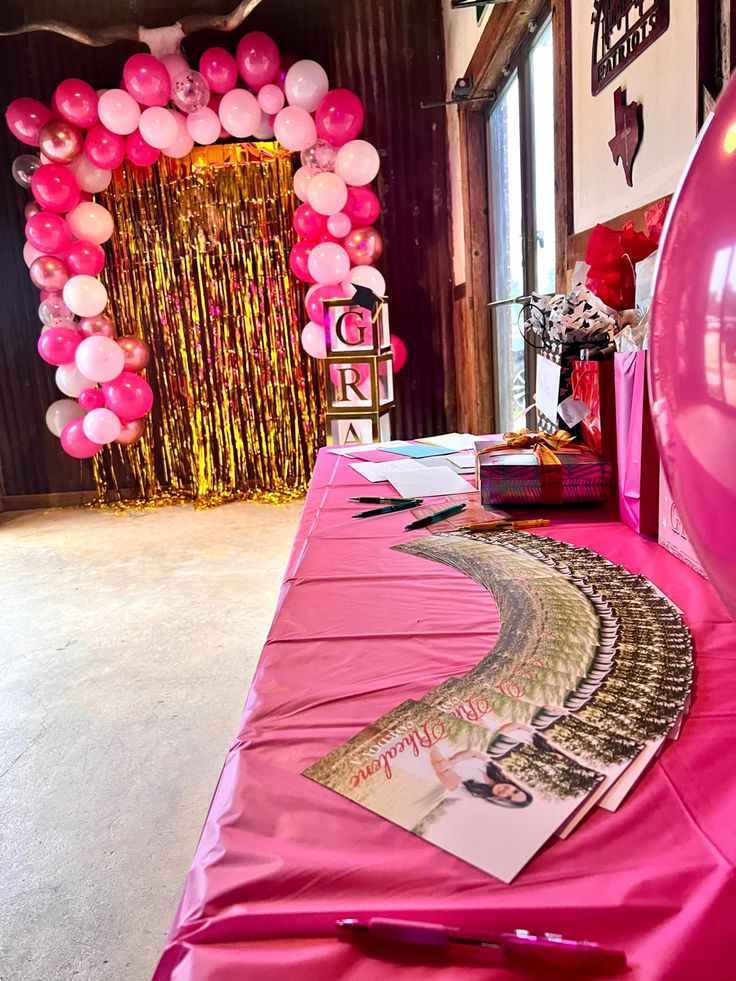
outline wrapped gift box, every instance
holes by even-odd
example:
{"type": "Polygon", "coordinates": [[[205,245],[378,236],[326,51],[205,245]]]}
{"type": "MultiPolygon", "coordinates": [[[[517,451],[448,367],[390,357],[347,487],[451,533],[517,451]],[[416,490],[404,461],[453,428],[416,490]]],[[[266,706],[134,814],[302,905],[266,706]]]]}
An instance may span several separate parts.
{"type": "Polygon", "coordinates": [[[529,506],[592,503],[601,503],[608,499],[612,466],[585,448],[563,448],[554,450],[558,463],[540,462],[539,456],[531,448],[495,450],[478,456],[481,504],[485,506],[504,504],[529,506]]]}

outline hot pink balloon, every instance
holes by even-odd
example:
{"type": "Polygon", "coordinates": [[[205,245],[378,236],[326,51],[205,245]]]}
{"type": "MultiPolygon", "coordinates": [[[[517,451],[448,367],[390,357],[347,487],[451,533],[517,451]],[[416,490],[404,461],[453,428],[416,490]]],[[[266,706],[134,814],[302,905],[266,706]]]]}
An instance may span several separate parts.
{"type": "Polygon", "coordinates": [[[47,210],[58,213],[67,212],[76,206],[80,199],[80,189],[75,177],[66,166],[55,164],[47,164],[42,166],[34,173],[31,186],[35,199],[47,210]]]}
{"type": "Polygon", "coordinates": [[[147,381],[140,375],[124,370],[118,377],[104,384],[103,388],[106,404],[119,418],[129,421],[139,419],[151,410],[153,402],[153,393],[147,381]]]}
{"type": "Polygon", "coordinates": [[[391,350],[393,357],[393,364],[394,372],[400,371],[405,365],[407,358],[407,350],[405,345],[401,338],[396,335],[392,335],[391,340],[391,350]]]}
{"type": "Polygon", "coordinates": [[[105,254],[100,245],[85,241],[74,241],[63,251],[63,257],[71,275],[85,275],[96,276],[104,269],[105,259],[105,254]]]}
{"type": "Polygon", "coordinates": [[[102,125],[98,124],[90,129],[85,139],[85,151],[87,156],[95,166],[108,170],[113,170],[123,162],[125,155],[125,137],[112,132],[102,125]]]}
{"type": "Polygon", "coordinates": [[[275,79],[279,71],[279,52],[275,43],[266,33],[255,31],[242,36],[236,51],[236,58],[239,71],[242,77],[251,87],[258,89],[275,79]]]}
{"type": "Polygon", "coordinates": [[[126,60],[123,70],[123,83],[130,94],[139,104],[147,107],[156,106],[165,106],[169,101],[171,94],[171,82],[167,68],[159,59],[150,54],[140,53],[132,56],[126,60]]]}
{"type": "Polygon", "coordinates": [[[192,139],[199,145],[209,145],[213,143],[220,137],[221,125],[218,114],[208,107],[199,111],[191,113],[187,116],[186,123],[188,131],[192,139]]]}
{"type": "Polygon", "coordinates": [[[258,102],[262,110],[269,115],[275,115],[284,107],[285,101],[284,91],[275,84],[267,84],[261,88],[258,94],[258,102]]]}
{"type": "Polygon", "coordinates": [[[290,253],[289,258],[289,264],[292,271],[298,278],[305,282],[314,282],[314,278],[309,271],[308,262],[313,246],[312,242],[300,241],[295,244],[290,253]]]}
{"type": "Polygon", "coordinates": [[[310,322],[302,329],[301,340],[302,346],[307,353],[313,357],[323,359],[327,356],[326,345],[325,329],[317,323],[310,322]]]}
{"type": "Polygon", "coordinates": [[[261,110],[254,95],[244,89],[237,88],[225,93],[222,97],[219,108],[219,117],[222,125],[229,134],[238,138],[243,138],[251,135],[261,121],[261,110]]]}
{"type": "Polygon", "coordinates": [[[33,261],[30,267],[30,276],[33,283],[37,288],[53,292],[61,291],[69,278],[69,271],[62,259],[52,255],[43,255],[33,261]]]}
{"type": "Polygon", "coordinates": [[[83,128],[88,128],[96,124],[99,120],[97,111],[98,95],[92,86],[80,79],[71,78],[63,81],[57,86],[52,101],[59,116],[76,125],[83,128]]]}
{"type": "Polygon", "coordinates": [[[353,227],[363,227],[371,225],[377,220],[380,214],[380,203],[376,195],[369,187],[354,187],[348,187],[347,201],[343,211],[350,219],[353,227]]]}
{"type": "Polygon", "coordinates": [[[120,89],[109,89],[100,96],[98,103],[98,112],[101,123],[112,132],[124,136],[130,134],[138,127],[141,116],[141,111],[137,102],[127,91],[120,89]]]}
{"type": "Polygon", "coordinates": [[[306,307],[310,320],[318,324],[328,325],[329,315],[322,301],[336,298],[340,296],[341,291],[339,286],[314,285],[307,291],[306,298],[306,307]]]}
{"type": "Polygon", "coordinates": [[[42,359],[51,365],[60,366],[74,361],[76,351],[82,339],[76,331],[66,327],[49,325],[39,337],[37,345],[38,352],[42,359]]]}
{"type": "Polygon", "coordinates": [[[71,421],[65,426],[60,435],[61,446],[68,455],[78,459],[90,458],[102,449],[102,445],[95,443],[88,439],[84,432],[83,419],[79,418],[71,421]]]}
{"type": "Polygon", "coordinates": [[[213,47],[206,50],[202,55],[199,62],[199,70],[207,82],[212,92],[223,94],[234,88],[238,81],[238,70],[235,57],[222,47],[213,47]]]}
{"type": "Polygon", "coordinates": [[[277,140],[287,149],[293,152],[301,151],[312,145],[317,139],[316,127],[310,114],[305,110],[296,106],[287,106],[278,113],[274,120],[274,132],[277,140]]]}
{"type": "Polygon", "coordinates": [[[7,108],[5,116],[7,125],[13,135],[22,142],[31,146],[38,146],[40,131],[44,124],[52,118],[52,113],[45,105],[34,99],[28,98],[20,98],[12,101],[7,108]]]}
{"type": "Polygon", "coordinates": [[[309,255],[307,263],[309,272],[316,282],[327,285],[336,285],[345,279],[350,269],[350,262],[346,252],[342,246],[329,242],[316,245],[309,255]]]}
{"type": "Polygon", "coordinates": [[[343,212],[339,212],[327,217],[327,230],[337,238],[341,238],[345,236],[350,232],[352,226],[349,216],[343,212]]]}
{"type": "Polygon", "coordinates": [[[105,403],[104,396],[101,389],[97,388],[87,388],[80,392],[77,399],[81,407],[87,412],[104,407],[105,403]]]}
{"type": "Polygon", "coordinates": [[[106,315],[101,313],[95,316],[85,317],[78,322],[78,327],[80,334],[84,337],[89,337],[98,334],[114,339],[117,335],[116,327],[112,319],[106,315]]]}
{"type": "Polygon", "coordinates": [[[153,165],[160,157],[160,150],[153,147],[145,141],[137,129],[135,132],[128,135],[125,142],[125,150],[127,158],[134,164],[141,167],[148,167],[153,165]]]}
{"type": "Polygon", "coordinates": [[[47,255],[61,252],[71,243],[72,233],[66,220],[57,213],[44,211],[40,211],[28,220],[25,227],[26,237],[33,247],[47,255]]]}
{"type": "Polygon", "coordinates": [[[308,204],[301,204],[295,211],[293,217],[293,226],[298,235],[304,238],[311,239],[315,239],[326,230],[326,221],[325,217],[317,212],[308,204]]]}
{"type": "Polygon", "coordinates": [[[316,124],[319,137],[329,142],[334,146],[341,146],[348,142],[357,138],[363,126],[364,120],[364,110],[360,99],[352,92],[346,89],[334,89],[326,94],[318,106],[316,112],[316,124]]]}

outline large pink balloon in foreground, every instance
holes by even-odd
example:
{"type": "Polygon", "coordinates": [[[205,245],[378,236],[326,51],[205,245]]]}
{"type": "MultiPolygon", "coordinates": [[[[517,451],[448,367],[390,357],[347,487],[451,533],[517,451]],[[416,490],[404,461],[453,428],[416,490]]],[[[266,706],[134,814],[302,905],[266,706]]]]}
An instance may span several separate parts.
{"type": "Polygon", "coordinates": [[[651,310],[651,355],[653,407],[663,465],[686,531],[706,571],[732,615],[736,617],[736,197],[736,77],[732,78],[721,96],[674,200],[662,244],[656,287],[651,310]]]}

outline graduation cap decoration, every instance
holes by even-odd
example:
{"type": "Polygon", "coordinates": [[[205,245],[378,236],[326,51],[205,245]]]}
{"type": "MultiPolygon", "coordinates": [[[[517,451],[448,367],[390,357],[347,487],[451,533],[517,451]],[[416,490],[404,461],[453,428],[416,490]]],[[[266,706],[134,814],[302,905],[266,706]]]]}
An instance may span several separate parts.
{"type": "Polygon", "coordinates": [[[372,316],[379,304],[383,301],[371,289],[365,286],[356,284],[350,284],[354,286],[355,292],[351,301],[352,305],[367,310],[372,316]]]}

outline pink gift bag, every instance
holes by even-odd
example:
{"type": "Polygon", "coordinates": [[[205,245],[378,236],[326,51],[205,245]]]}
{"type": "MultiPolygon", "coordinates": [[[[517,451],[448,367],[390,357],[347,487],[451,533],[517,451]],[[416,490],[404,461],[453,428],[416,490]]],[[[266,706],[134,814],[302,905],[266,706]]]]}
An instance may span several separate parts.
{"type": "Polygon", "coordinates": [[[640,534],[657,535],[659,496],[659,456],[650,412],[647,376],[647,351],[617,352],[614,357],[615,390],[620,520],[640,534]]]}

